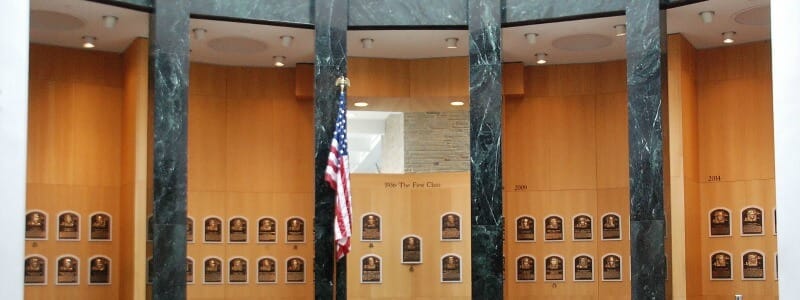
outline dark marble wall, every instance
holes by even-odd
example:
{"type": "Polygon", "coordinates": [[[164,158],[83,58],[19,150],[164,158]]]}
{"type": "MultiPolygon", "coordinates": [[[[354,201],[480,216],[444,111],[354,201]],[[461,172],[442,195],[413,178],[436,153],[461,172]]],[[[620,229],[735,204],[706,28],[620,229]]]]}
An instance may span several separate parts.
{"type": "Polygon", "coordinates": [[[548,19],[569,18],[584,15],[609,14],[621,14],[625,11],[625,6],[628,0],[564,0],[560,1],[544,0],[504,0],[503,15],[502,23],[529,22],[541,22],[548,19]]]}
{"type": "Polygon", "coordinates": [[[312,15],[313,15],[312,0],[237,0],[233,1],[229,0],[191,0],[191,14],[198,15],[245,20],[260,22],[272,22],[289,23],[309,25],[313,24],[312,15]]]}
{"type": "Polygon", "coordinates": [[[501,149],[502,133],[502,39],[500,25],[501,1],[491,0],[469,0],[469,28],[470,127],[471,189],[471,217],[472,235],[471,239],[472,257],[472,298],[477,299],[503,299],[503,230],[501,149]]]}
{"type": "Polygon", "coordinates": [[[349,26],[465,26],[467,22],[467,0],[438,0],[434,1],[426,0],[350,0],[349,7],[350,19],[349,26]]]}
{"type": "Polygon", "coordinates": [[[154,11],[150,19],[150,82],[154,104],[154,145],[153,246],[153,262],[156,267],[153,273],[152,299],[185,299],[186,295],[185,269],[186,243],[187,136],[189,27],[189,0],[154,0],[154,11]]]}
{"type": "Polygon", "coordinates": [[[665,12],[659,9],[660,0],[629,0],[626,10],[627,36],[626,40],[627,60],[629,151],[629,188],[630,192],[632,299],[665,299],[666,262],[664,245],[665,236],[664,193],[662,117],[662,101],[666,85],[666,35],[665,12]]]}

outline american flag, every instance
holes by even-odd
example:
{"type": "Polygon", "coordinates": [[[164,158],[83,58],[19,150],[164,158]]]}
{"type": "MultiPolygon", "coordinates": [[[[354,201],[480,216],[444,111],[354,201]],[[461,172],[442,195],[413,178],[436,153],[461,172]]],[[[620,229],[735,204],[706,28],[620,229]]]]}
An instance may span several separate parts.
{"type": "Polygon", "coordinates": [[[344,90],[340,93],[334,136],[331,143],[325,175],[325,179],[336,192],[334,230],[336,245],[336,256],[337,260],[345,256],[350,250],[350,238],[352,234],[351,227],[351,197],[349,183],[348,157],[346,111],[346,100],[344,90]]]}

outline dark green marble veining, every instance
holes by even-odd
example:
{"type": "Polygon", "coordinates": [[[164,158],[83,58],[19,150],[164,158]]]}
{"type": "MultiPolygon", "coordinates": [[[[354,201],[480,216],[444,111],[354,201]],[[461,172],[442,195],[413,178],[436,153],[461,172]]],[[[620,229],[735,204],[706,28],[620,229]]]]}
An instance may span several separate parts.
{"type": "Polygon", "coordinates": [[[539,22],[550,19],[569,18],[584,15],[609,14],[623,14],[627,0],[564,0],[560,1],[544,0],[504,0],[503,13],[503,23],[528,22],[539,22]]]}
{"type": "Polygon", "coordinates": [[[192,14],[217,17],[239,19],[253,21],[258,21],[291,23],[312,25],[312,0],[206,0],[191,0],[191,4],[190,9],[192,14]]]}
{"type": "Polygon", "coordinates": [[[402,1],[392,0],[350,0],[349,5],[350,21],[349,26],[465,26],[467,18],[467,0],[439,0],[435,1],[425,0],[406,0],[402,1]]]}

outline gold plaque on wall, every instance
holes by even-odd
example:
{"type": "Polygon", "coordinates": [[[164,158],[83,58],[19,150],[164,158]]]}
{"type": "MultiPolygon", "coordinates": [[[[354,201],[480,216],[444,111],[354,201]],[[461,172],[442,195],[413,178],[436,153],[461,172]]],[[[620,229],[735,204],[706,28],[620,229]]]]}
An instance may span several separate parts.
{"type": "Polygon", "coordinates": [[[574,258],[574,271],[573,273],[574,277],[574,281],[593,281],[593,259],[591,256],[583,254],[584,255],[579,255],[574,258]]]}
{"type": "Polygon", "coordinates": [[[368,213],[362,216],[362,228],[361,241],[381,241],[381,224],[382,220],[381,216],[376,213],[368,213]]]}
{"type": "Polygon", "coordinates": [[[111,241],[111,227],[112,223],[111,216],[105,213],[95,213],[90,216],[90,230],[89,241],[111,241]]]}
{"type": "Polygon", "coordinates": [[[247,270],[248,264],[244,258],[237,257],[233,258],[229,261],[229,266],[228,283],[235,284],[248,283],[248,274],[247,270]]]}
{"type": "Polygon", "coordinates": [[[276,262],[274,258],[264,257],[259,259],[258,264],[258,268],[257,283],[277,283],[277,277],[276,262]]]}
{"type": "Polygon", "coordinates": [[[517,258],[516,267],[517,265],[516,278],[516,282],[532,282],[536,280],[535,273],[535,260],[532,256],[524,255],[517,258]]]}
{"type": "Polygon", "coordinates": [[[760,208],[754,207],[748,207],[743,209],[741,213],[741,235],[763,235],[763,212],[760,208]]]}
{"type": "Polygon", "coordinates": [[[39,211],[31,211],[26,214],[25,238],[29,240],[43,240],[47,239],[47,216],[45,212],[39,211]]]}
{"type": "Polygon", "coordinates": [[[304,219],[297,217],[293,217],[287,220],[287,234],[286,241],[289,243],[300,243],[304,242],[304,219]]]}
{"type": "Polygon", "coordinates": [[[36,255],[27,257],[25,260],[24,283],[26,285],[45,285],[46,281],[47,267],[46,260],[44,257],[36,255]]]}
{"type": "Polygon", "coordinates": [[[194,261],[191,257],[187,257],[186,262],[186,280],[187,284],[191,284],[194,283],[194,261]]]}
{"type": "Polygon", "coordinates": [[[563,218],[554,215],[552,216],[548,216],[545,220],[545,241],[563,241],[563,218]]]}
{"type": "Polygon", "coordinates": [[[451,212],[449,213],[445,213],[441,218],[441,240],[445,241],[450,240],[461,240],[460,229],[460,216],[455,213],[451,212]]]}
{"type": "Polygon", "coordinates": [[[228,225],[229,231],[228,237],[230,243],[243,243],[247,242],[247,235],[248,237],[247,230],[248,222],[246,218],[242,217],[234,217],[229,220],[229,227],[228,225]]]}
{"type": "Polygon", "coordinates": [[[727,253],[723,252],[716,252],[711,255],[711,280],[733,280],[732,267],[732,262],[731,255],[727,253]]]}
{"type": "Polygon", "coordinates": [[[742,254],[742,274],[743,280],[765,280],[764,265],[764,256],[762,253],[755,251],[750,251],[742,254]]]}
{"type": "Polygon", "coordinates": [[[545,261],[545,281],[564,281],[564,267],[563,258],[559,256],[548,256],[545,261]]]}
{"type": "Polygon", "coordinates": [[[621,270],[622,270],[621,265],[622,265],[621,256],[614,254],[608,254],[603,257],[602,280],[605,281],[622,281],[621,270]]]}
{"type": "Polygon", "coordinates": [[[58,218],[58,240],[69,240],[76,241],[80,239],[79,214],[72,212],[62,212],[58,218]]]}
{"type": "Polygon", "coordinates": [[[709,214],[709,233],[711,237],[724,236],[731,236],[730,211],[724,208],[714,208],[709,214]]]}
{"type": "Polygon", "coordinates": [[[90,259],[90,270],[89,283],[90,285],[105,284],[111,284],[111,261],[108,257],[97,256],[90,259]]]}
{"type": "Polygon", "coordinates": [[[194,219],[191,217],[187,217],[186,222],[186,239],[188,243],[193,243],[194,241],[194,219]]]}
{"type": "Polygon", "coordinates": [[[204,263],[203,282],[205,284],[222,284],[222,262],[220,258],[211,258],[207,258],[204,263]]]}
{"type": "Polygon", "coordinates": [[[601,240],[621,240],[621,219],[619,215],[615,213],[607,213],[602,218],[602,233],[601,240]]]}
{"type": "Polygon", "coordinates": [[[401,264],[417,264],[422,263],[422,241],[420,237],[411,235],[413,236],[407,236],[402,238],[401,249],[401,264]]]}
{"type": "Polygon", "coordinates": [[[381,264],[382,260],[379,256],[372,254],[364,256],[361,260],[361,283],[382,283],[382,271],[381,264]]]}
{"type": "Polygon", "coordinates": [[[458,255],[452,254],[447,254],[442,257],[441,264],[441,282],[461,282],[461,259],[458,255]]]}
{"type": "Polygon", "coordinates": [[[220,218],[216,217],[207,217],[204,222],[204,242],[209,243],[218,243],[222,242],[222,222],[220,218]]]}
{"type": "Polygon", "coordinates": [[[298,257],[294,257],[287,260],[286,273],[286,283],[301,283],[305,282],[305,272],[304,259],[298,257]]]}
{"type": "Polygon", "coordinates": [[[516,242],[531,242],[535,241],[535,219],[530,216],[519,216],[516,221],[516,242]]]}
{"type": "Polygon", "coordinates": [[[58,258],[57,263],[58,264],[57,268],[56,285],[75,285],[79,284],[79,263],[78,259],[74,256],[62,256],[58,258]]]}
{"type": "Polygon", "coordinates": [[[578,241],[591,241],[593,238],[593,226],[592,217],[587,214],[576,215],[573,219],[573,240],[578,241]]]}
{"type": "Polygon", "coordinates": [[[276,226],[277,224],[274,218],[268,217],[263,217],[259,219],[258,240],[259,243],[273,243],[277,242],[277,230],[276,226]]]}

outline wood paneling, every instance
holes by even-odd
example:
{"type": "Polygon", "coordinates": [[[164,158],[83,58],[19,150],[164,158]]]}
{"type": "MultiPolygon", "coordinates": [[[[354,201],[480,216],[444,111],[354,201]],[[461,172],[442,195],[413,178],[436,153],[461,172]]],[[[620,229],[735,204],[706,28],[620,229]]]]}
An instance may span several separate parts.
{"type": "Polygon", "coordinates": [[[410,96],[413,98],[429,98],[434,97],[438,98],[463,99],[468,99],[469,95],[469,66],[468,57],[448,57],[444,58],[416,59],[410,61],[410,96]]]}
{"type": "Polygon", "coordinates": [[[524,64],[517,62],[515,63],[504,63],[502,71],[503,75],[503,94],[506,96],[516,97],[520,97],[524,95],[524,64]]]}
{"type": "Polygon", "coordinates": [[[352,83],[348,95],[352,97],[359,97],[398,98],[409,97],[410,81],[409,60],[397,59],[370,58],[348,57],[348,76],[352,83]]]}
{"type": "Polygon", "coordinates": [[[314,96],[314,64],[302,64],[298,63],[295,68],[295,95],[297,99],[308,100],[312,100],[314,96]]]}

